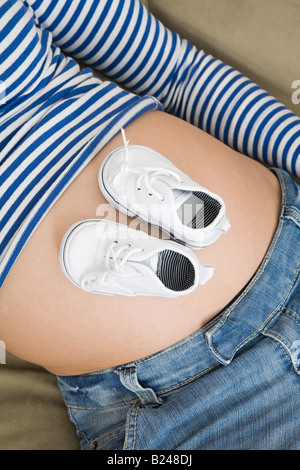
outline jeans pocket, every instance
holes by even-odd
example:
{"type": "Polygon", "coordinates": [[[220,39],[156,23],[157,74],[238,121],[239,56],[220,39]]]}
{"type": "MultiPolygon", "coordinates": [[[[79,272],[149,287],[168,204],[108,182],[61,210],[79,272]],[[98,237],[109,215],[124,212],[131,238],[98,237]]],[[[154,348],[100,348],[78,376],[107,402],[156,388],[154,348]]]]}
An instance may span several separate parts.
{"type": "Polygon", "coordinates": [[[122,450],[124,442],[126,422],[129,405],[98,407],[80,407],[68,406],[68,410],[71,422],[75,423],[77,435],[81,438],[80,445],[82,450],[122,450]]]}
{"type": "Polygon", "coordinates": [[[96,451],[105,450],[122,450],[124,442],[125,434],[125,423],[118,427],[111,430],[99,436],[95,439],[92,439],[89,443],[89,448],[92,450],[98,450],[96,451]]]}

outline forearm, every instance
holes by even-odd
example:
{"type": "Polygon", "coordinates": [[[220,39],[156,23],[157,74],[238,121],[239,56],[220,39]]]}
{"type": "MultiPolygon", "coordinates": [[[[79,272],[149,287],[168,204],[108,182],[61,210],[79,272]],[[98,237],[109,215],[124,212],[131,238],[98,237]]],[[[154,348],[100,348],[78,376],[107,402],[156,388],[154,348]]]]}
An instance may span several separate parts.
{"type": "Polygon", "coordinates": [[[300,119],[266,92],[231,67],[194,47],[188,42],[166,28],[137,0],[96,0],[75,1],[65,0],[28,0],[42,26],[50,30],[53,35],[54,42],[65,51],[95,68],[140,95],[150,94],[156,97],[162,104],[165,110],[199,127],[240,152],[275,166],[280,166],[300,176],[300,119]]]}

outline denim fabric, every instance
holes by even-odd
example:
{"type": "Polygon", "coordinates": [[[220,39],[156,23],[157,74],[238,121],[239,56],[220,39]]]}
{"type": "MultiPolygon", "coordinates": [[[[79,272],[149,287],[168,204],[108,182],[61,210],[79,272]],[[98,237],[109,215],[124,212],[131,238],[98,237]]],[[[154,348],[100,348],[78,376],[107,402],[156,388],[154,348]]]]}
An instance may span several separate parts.
{"type": "Polygon", "coordinates": [[[280,180],[282,189],[282,208],[278,228],[271,245],[258,271],[245,288],[221,313],[203,328],[176,344],[147,358],[117,367],[80,376],[58,377],[58,382],[68,408],[70,417],[75,424],[83,449],[116,450],[197,450],[281,450],[300,449],[300,300],[299,277],[300,255],[300,188],[284,170],[272,169],[280,180]]]}

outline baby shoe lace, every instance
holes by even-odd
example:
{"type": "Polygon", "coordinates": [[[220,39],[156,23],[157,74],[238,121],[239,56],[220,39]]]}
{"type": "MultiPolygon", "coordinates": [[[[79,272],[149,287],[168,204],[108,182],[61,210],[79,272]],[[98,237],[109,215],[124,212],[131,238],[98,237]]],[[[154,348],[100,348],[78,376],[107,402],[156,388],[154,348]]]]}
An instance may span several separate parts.
{"type": "Polygon", "coordinates": [[[142,252],[143,248],[132,248],[130,243],[120,243],[117,241],[113,241],[109,246],[104,257],[103,258],[104,270],[100,272],[92,272],[83,276],[81,280],[81,285],[84,290],[89,291],[95,290],[99,287],[107,285],[117,277],[126,277],[135,276],[139,274],[142,275],[136,271],[134,272],[121,272],[122,269],[130,257],[134,254],[142,252]]]}
{"type": "Polygon", "coordinates": [[[181,178],[179,174],[175,171],[168,169],[160,167],[137,167],[133,168],[128,164],[129,154],[128,146],[129,142],[126,138],[124,129],[121,129],[124,145],[125,151],[124,155],[124,159],[121,165],[121,172],[128,172],[128,171],[137,175],[136,186],[138,191],[142,189],[142,184],[145,186],[150,196],[154,195],[155,196],[162,201],[164,200],[164,195],[154,189],[153,185],[155,181],[158,177],[166,175],[173,178],[178,182],[181,182],[181,178]]]}

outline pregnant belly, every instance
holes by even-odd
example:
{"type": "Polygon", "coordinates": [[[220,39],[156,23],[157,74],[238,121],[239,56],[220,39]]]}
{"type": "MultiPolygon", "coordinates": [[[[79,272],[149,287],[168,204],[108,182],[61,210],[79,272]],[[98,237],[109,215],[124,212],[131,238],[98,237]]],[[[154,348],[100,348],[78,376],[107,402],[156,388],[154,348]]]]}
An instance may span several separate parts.
{"type": "MultiPolygon", "coordinates": [[[[202,263],[212,264],[215,268],[214,277],[204,286],[200,286],[190,295],[176,299],[138,297],[130,298],[119,296],[111,297],[89,294],[80,290],[67,280],[60,269],[58,253],[63,235],[74,222],[85,219],[101,217],[113,220],[119,216],[106,202],[98,187],[97,178],[100,165],[107,154],[122,144],[121,135],[117,136],[107,144],[66,190],[44,218],[30,239],[10,273],[0,293],[0,340],[4,341],[8,350],[19,357],[41,365],[52,372],[61,375],[78,374],[111,367],[147,356],[173,344],[200,328],[220,312],[249,281],[260,265],[276,230],[279,216],[281,195],[278,179],[262,165],[232,150],[196,128],[178,119],[155,110],[141,117],[127,127],[126,134],[131,144],[150,146],[164,155],[192,178],[224,199],[232,228],[210,247],[196,252],[202,263]]],[[[147,230],[146,226],[128,218],[126,222],[132,224],[138,229],[147,230]]]]}

